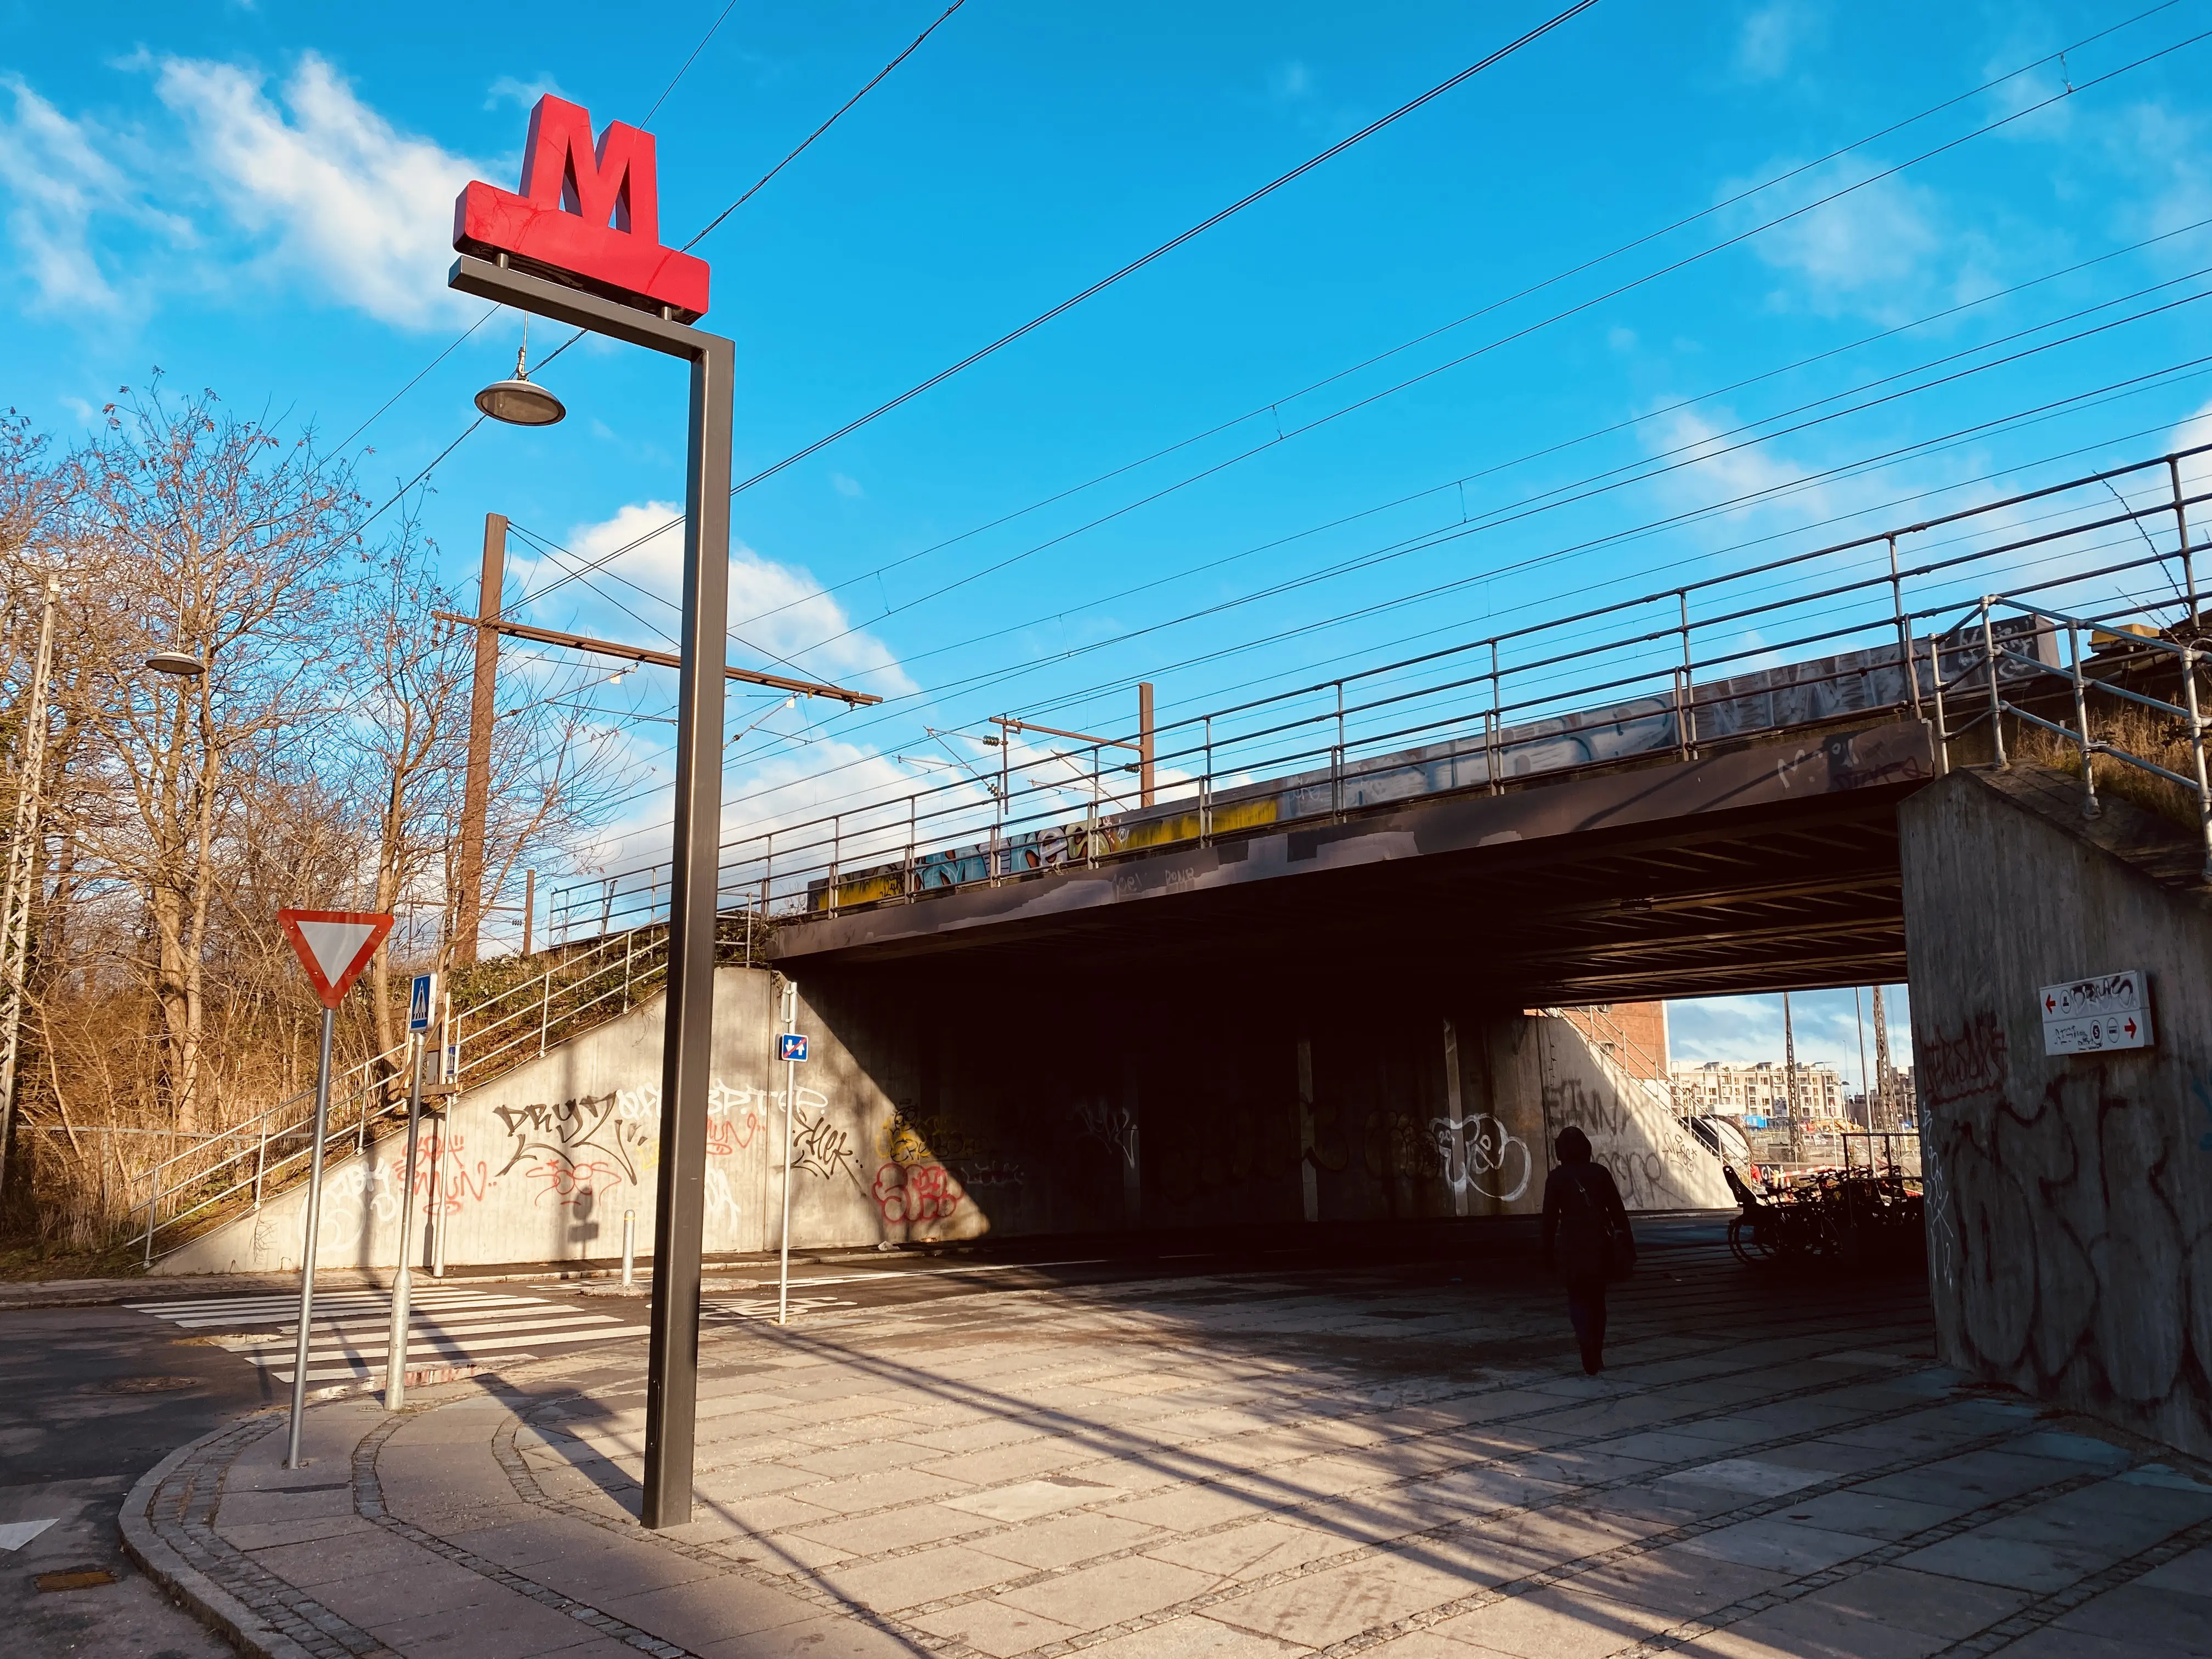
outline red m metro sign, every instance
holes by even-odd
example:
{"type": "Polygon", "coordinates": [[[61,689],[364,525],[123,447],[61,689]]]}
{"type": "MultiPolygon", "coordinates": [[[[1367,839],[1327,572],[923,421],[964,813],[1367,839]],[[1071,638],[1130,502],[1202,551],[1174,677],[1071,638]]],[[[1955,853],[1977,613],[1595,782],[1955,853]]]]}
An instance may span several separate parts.
{"type": "Polygon", "coordinates": [[[705,261],[660,245],[654,141],[651,134],[619,122],[610,123],[594,146],[588,112],[578,106],[546,94],[532,110],[519,195],[471,181],[456,201],[453,246],[459,252],[507,263],[691,323],[708,308],[709,269],[705,261]]]}

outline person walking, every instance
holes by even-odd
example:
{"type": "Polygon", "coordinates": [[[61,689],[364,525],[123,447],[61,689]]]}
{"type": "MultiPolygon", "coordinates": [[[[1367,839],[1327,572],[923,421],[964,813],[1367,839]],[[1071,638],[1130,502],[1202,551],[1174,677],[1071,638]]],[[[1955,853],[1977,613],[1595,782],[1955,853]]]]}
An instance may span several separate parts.
{"type": "Polygon", "coordinates": [[[1606,1292],[1608,1283],[1626,1277],[1634,1263],[1635,1246],[1625,1207],[1609,1170],[1593,1160],[1591,1146],[1583,1129],[1571,1125],[1559,1133],[1554,1147],[1557,1164],[1548,1176],[1544,1193],[1542,1236],[1546,1263],[1566,1285],[1570,1317],[1579,1345],[1584,1373],[1593,1375],[1602,1370],[1607,1319],[1606,1292]]]}

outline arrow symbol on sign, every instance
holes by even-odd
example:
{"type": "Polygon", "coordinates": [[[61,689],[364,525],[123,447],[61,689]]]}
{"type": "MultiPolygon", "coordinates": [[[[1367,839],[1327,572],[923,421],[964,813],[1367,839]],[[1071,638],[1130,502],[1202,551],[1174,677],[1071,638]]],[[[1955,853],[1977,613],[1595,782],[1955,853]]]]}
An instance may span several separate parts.
{"type": "Polygon", "coordinates": [[[2055,999],[2046,996],[2046,1012],[2055,1011],[2057,1005],[2055,999]]]}
{"type": "Polygon", "coordinates": [[[2126,1023],[2124,1029],[2126,1035],[2131,1037],[2136,1034],[2136,1028],[2135,1023],[2131,1018],[2126,1023]]]}

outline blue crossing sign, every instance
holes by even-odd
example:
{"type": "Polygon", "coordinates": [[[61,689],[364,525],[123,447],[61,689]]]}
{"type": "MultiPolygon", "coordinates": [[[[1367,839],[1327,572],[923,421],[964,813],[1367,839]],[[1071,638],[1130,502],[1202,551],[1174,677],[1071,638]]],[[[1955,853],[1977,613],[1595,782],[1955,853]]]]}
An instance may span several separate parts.
{"type": "Polygon", "coordinates": [[[807,1060],[809,1039],[806,1035],[786,1033],[778,1035],[777,1059],[781,1061],[801,1062],[807,1060]]]}
{"type": "Polygon", "coordinates": [[[430,973],[414,975],[412,979],[407,1029],[411,1032],[427,1031],[430,1027],[436,1000],[437,974],[430,973]]]}

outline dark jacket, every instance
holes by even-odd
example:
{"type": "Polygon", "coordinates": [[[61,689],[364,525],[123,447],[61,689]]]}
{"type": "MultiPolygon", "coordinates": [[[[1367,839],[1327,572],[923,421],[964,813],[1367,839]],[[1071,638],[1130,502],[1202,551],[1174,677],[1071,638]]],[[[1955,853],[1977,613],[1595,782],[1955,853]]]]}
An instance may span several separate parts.
{"type": "Polygon", "coordinates": [[[1572,1281],[1604,1280],[1624,1273],[1635,1257],[1635,1247],[1625,1206],[1608,1169],[1594,1161],[1559,1164],[1548,1174],[1544,1194],[1542,1237],[1546,1264],[1572,1281]],[[1625,1241],[1620,1261],[1609,1261],[1606,1240],[1609,1232],[1625,1241]]]}

